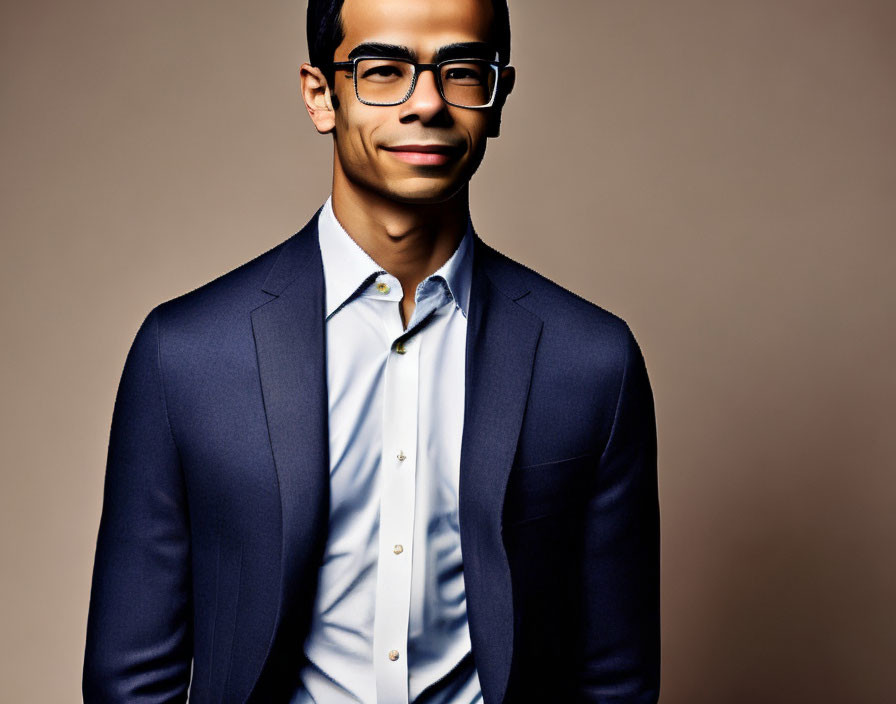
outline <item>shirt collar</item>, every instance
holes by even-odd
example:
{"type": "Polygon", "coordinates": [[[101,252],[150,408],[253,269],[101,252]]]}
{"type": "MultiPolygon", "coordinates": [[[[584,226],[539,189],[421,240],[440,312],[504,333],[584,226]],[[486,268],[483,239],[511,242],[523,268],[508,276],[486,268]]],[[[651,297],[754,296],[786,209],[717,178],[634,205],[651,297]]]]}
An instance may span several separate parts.
{"type": "MultiPolygon", "coordinates": [[[[319,242],[323,265],[325,282],[326,318],[329,319],[334,312],[373,284],[374,279],[390,276],[345,230],[334,215],[331,194],[324,204],[318,219],[319,242]]],[[[447,261],[419,284],[417,294],[426,289],[424,285],[431,279],[438,279],[446,284],[452,299],[466,318],[468,310],[472,278],[473,230],[471,218],[468,214],[466,231],[458,246],[447,261]]]]}

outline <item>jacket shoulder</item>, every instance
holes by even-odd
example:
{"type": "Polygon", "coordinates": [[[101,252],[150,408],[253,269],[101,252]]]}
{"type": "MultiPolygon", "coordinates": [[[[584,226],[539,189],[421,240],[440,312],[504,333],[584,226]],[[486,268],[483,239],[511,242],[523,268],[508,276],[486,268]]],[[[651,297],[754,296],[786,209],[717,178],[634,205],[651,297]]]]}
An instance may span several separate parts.
{"type": "Polygon", "coordinates": [[[317,249],[317,220],[321,207],[299,231],[250,260],[187,292],[157,305],[161,315],[181,324],[193,322],[202,325],[214,325],[216,320],[223,320],[230,315],[244,317],[247,312],[269,301],[304,265],[309,254],[317,249]]]}
{"type": "Polygon", "coordinates": [[[626,320],[604,307],[585,298],[530,267],[487,245],[490,255],[498,268],[517,278],[529,292],[517,300],[519,304],[543,320],[546,328],[553,333],[569,332],[579,339],[595,339],[627,346],[627,339],[632,333],[626,320]]]}
{"type": "Polygon", "coordinates": [[[155,317],[162,357],[171,367],[181,365],[185,360],[212,359],[237,352],[240,346],[239,340],[247,331],[251,332],[250,311],[271,300],[272,296],[262,289],[266,278],[284,250],[295,237],[293,235],[249,260],[184,293],[158,303],[149,312],[145,318],[155,317]]]}
{"type": "Polygon", "coordinates": [[[223,307],[250,298],[257,292],[259,304],[269,299],[262,291],[262,286],[268,273],[282,251],[295,235],[293,235],[260,254],[245,262],[186,292],[159,303],[157,307],[169,315],[197,313],[209,314],[210,310],[223,307]]]}
{"type": "MultiPolygon", "coordinates": [[[[530,411],[535,427],[548,427],[557,417],[578,419],[568,429],[573,438],[569,446],[585,453],[589,447],[602,453],[612,428],[626,379],[635,379],[645,389],[649,389],[642,353],[628,323],[622,317],[579,295],[539,272],[504,255],[498,255],[502,272],[497,276],[508,283],[506,288],[514,302],[542,322],[531,386],[530,399],[537,399],[530,411]],[[576,435],[576,428],[585,434],[576,435]]],[[[537,447],[539,440],[530,440],[525,452],[537,447]]],[[[550,455],[547,451],[538,449],[535,456],[550,455]]]]}

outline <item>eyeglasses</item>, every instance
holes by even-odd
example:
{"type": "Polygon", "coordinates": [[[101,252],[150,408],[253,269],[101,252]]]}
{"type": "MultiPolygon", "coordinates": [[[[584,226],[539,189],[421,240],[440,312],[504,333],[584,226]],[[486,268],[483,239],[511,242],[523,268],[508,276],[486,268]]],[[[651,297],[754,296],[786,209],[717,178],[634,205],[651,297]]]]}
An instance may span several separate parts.
{"type": "Polygon", "coordinates": [[[418,77],[422,71],[433,70],[441,97],[450,105],[466,108],[486,108],[492,106],[495,97],[501,63],[479,59],[452,59],[433,64],[418,63],[402,58],[365,57],[361,56],[349,61],[333,62],[328,65],[335,69],[351,67],[356,96],[360,102],[368,105],[391,106],[400,104],[409,99],[414,90],[418,77]]]}

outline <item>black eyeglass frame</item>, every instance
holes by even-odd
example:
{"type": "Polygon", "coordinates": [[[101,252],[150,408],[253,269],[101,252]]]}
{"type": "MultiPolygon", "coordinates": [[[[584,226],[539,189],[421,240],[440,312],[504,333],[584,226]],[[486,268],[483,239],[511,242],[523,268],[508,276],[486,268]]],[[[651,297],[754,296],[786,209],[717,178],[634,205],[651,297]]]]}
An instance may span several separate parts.
{"type": "Polygon", "coordinates": [[[492,107],[498,92],[501,69],[509,65],[501,62],[485,60],[479,57],[449,59],[436,63],[417,63],[409,59],[401,57],[367,56],[358,56],[350,61],[330,62],[326,66],[335,69],[352,67],[352,76],[356,98],[363,104],[374,106],[395,106],[407,101],[411,96],[416,86],[417,79],[421,71],[432,70],[434,74],[440,95],[445,102],[452,106],[469,109],[486,109],[492,107]],[[369,60],[372,59],[405,62],[413,67],[413,74],[411,84],[406,95],[400,100],[396,102],[384,103],[372,102],[363,100],[358,93],[357,74],[357,63],[362,60],[369,60]],[[489,65],[495,72],[495,82],[489,102],[483,105],[477,106],[462,105],[449,101],[445,96],[441,78],[441,67],[446,64],[469,62],[473,61],[489,65]]]}

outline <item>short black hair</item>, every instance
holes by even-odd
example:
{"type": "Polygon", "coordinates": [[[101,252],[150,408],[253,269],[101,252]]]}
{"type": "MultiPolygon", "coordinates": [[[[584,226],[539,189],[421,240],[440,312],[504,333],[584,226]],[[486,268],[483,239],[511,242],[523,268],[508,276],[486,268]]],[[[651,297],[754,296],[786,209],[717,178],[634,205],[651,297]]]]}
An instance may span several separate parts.
{"type": "MultiPolygon", "coordinates": [[[[332,84],[333,74],[325,65],[333,61],[335,50],[344,39],[344,30],[341,14],[344,0],[309,0],[307,11],[306,29],[310,64],[321,69],[328,81],[332,84]]],[[[507,0],[492,0],[494,15],[491,40],[498,52],[498,60],[503,64],[508,64],[510,59],[510,24],[507,0]]]]}

